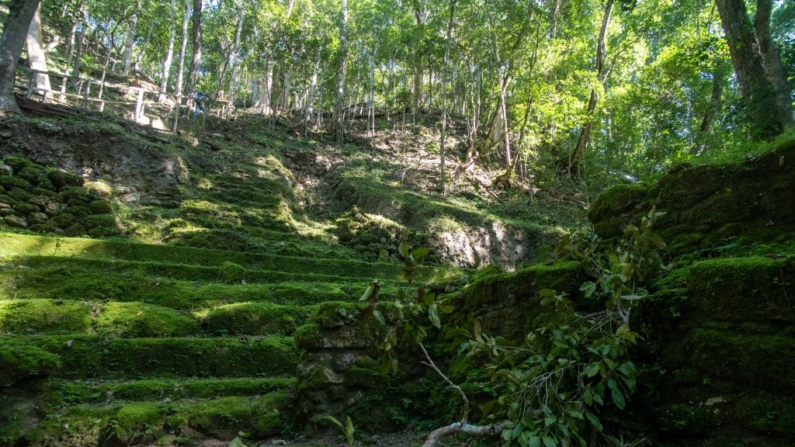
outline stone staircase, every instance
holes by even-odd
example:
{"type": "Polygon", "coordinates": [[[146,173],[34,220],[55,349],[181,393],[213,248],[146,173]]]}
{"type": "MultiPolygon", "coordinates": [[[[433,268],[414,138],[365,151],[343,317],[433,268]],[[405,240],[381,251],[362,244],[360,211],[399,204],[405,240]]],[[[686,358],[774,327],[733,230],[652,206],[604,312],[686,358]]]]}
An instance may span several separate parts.
{"type": "MultiPolygon", "coordinates": [[[[35,363],[48,353],[57,355],[57,368],[29,367],[23,375],[0,372],[0,392],[10,404],[0,410],[0,445],[13,444],[69,446],[119,444],[189,445],[208,439],[228,441],[235,437],[262,438],[287,434],[297,413],[293,397],[296,369],[301,354],[292,339],[296,329],[305,323],[322,302],[357,300],[375,277],[382,281],[382,294],[390,296],[401,282],[401,265],[363,262],[346,259],[295,257],[115,241],[0,233],[0,365],[35,363]]],[[[452,268],[422,268],[414,276],[425,281],[443,281],[458,273],[452,268]]]]}

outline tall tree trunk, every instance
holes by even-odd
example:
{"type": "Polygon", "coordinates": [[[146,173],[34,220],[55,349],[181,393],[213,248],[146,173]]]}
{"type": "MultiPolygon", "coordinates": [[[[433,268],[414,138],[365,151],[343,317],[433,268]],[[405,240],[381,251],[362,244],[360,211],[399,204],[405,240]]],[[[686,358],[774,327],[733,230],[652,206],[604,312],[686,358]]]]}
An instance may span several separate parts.
{"type": "Polygon", "coordinates": [[[154,26],[154,22],[150,23],[140,51],[136,59],[134,66],[134,70],[140,70],[143,59],[146,53],[147,48],[150,41],[151,36],[154,26]]]}
{"type": "MultiPolygon", "coordinates": [[[[577,144],[574,150],[570,155],[567,166],[567,172],[570,177],[579,177],[579,162],[582,155],[589,140],[593,122],[593,117],[598,101],[598,94],[595,89],[591,89],[589,102],[586,111],[586,122],[581,129],[577,144]]],[[[598,40],[596,58],[596,73],[598,81],[603,85],[606,80],[606,71],[604,65],[607,51],[606,42],[607,31],[611,16],[614,0],[608,0],[605,6],[602,23],[598,40]]]]}
{"type": "Polygon", "coordinates": [[[347,43],[348,21],[348,15],[347,0],[342,0],[342,20],[340,34],[340,45],[339,56],[340,60],[337,75],[337,92],[335,116],[336,124],[336,141],[340,147],[344,141],[344,118],[343,109],[345,90],[345,82],[347,63],[347,43]]]}
{"type": "Polygon", "coordinates": [[[80,31],[77,38],[76,49],[72,74],[72,86],[74,87],[78,85],[83,53],[86,43],[85,43],[89,20],[87,8],[85,4],[82,4],[81,11],[83,15],[83,19],[80,31]]]}
{"type": "Polygon", "coordinates": [[[165,59],[163,63],[160,87],[158,99],[160,103],[164,102],[166,98],[167,88],[172,62],[176,33],[176,0],[170,0],[170,7],[169,16],[171,25],[170,29],[169,42],[165,59]]]}
{"type": "Polygon", "coordinates": [[[318,47],[314,63],[310,87],[304,115],[304,136],[306,136],[308,129],[308,123],[311,121],[315,100],[317,85],[318,75],[321,59],[321,48],[318,47]]]}
{"type": "Polygon", "coordinates": [[[0,115],[21,112],[14,96],[15,76],[16,65],[21,53],[32,18],[39,5],[39,0],[12,0],[8,5],[8,12],[0,40],[0,115]]]}
{"type": "Polygon", "coordinates": [[[123,76],[129,76],[133,50],[136,37],[137,27],[138,13],[141,9],[142,5],[142,0],[137,0],[135,8],[135,13],[133,13],[130,19],[125,46],[125,50],[123,54],[123,61],[122,65],[123,69],[123,76]]]}
{"type": "Polygon", "coordinates": [[[186,49],[188,37],[188,29],[190,14],[190,6],[191,0],[184,0],[184,5],[182,29],[182,39],[178,59],[178,66],[176,84],[176,102],[175,115],[172,130],[174,132],[178,131],[178,126],[183,90],[183,83],[184,65],[186,49]]]}
{"type": "Polygon", "coordinates": [[[556,37],[558,25],[558,18],[562,4],[562,0],[555,0],[552,12],[552,22],[551,37],[554,38],[556,37]]]}
{"type": "Polygon", "coordinates": [[[450,0],[449,11],[449,19],[445,43],[444,66],[443,66],[441,95],[442,107],[442,124],[440,142],[440,183],[442,195],[446,196],[447,192],[446,173],[445,166],[446,146],[447,106],[447,75],[449,70],[450,44],[454,22],[454,16],[456,0],[450,0]]]}
{"type": "Polygon", "coordinates": [[[228,94],[230,105],[234,106],[236,84],[239,71],[238,54],[240,50],[240,41],[245,18],[245,11],[246,13],[245,5],[241,5],[239,15],[231,61],[232,69],[232,74],[229,86],[228,94]]]}
{"type": "Polygon", "coordinates": [[[774,90],[777,110],[781,118],[781,123],[784,128],[789,128],[795,126],[795,118],[793,114],[791,95],[792,91],[787,80],[787,74],[782,64],[779,49],[772,37],[771,32],[770,19],[772,11],[772,0],[757,0],[757,7],[754,24],[760,51],[764,61],[767,78],[774,90]]]}
{"type": "Polygon", "coordinates": [[[751,120],[753,137],[763,139],[769,139],[779,134],[783,130],[782,119],[776,99],[775,90],[768,80],[764,62],[754,31],[753,26],[747,14],[744,0],[715,0],[730,51],[732,62],[740,84],[742,94],[751,120]]]}
{"type": "Polygon", "coordinates": [[[201,62],[202,49],[201,30],[202,0],[193,0],[193,13],[192,17],[193,31],[192,35],[193,51],[193,55],[188,75],[186,91],[187,95],[191,96],[194,94],[196,86],[198,74],[198,68],[201,62]]]}
{"type": "MultiPolygon", "coordinates": [[[[33,70],[48,72],[45,52],[43,45],[40,14],[41,6],[39,5],[34,14],[33,18],[31,19],[26,38],[28,57],[29,68],[33,70]]],[[[36,88],[50,90],[51,86],[48,74],[35,74],[35,80],[36,88]]]]}
{"type": "Polygon", "coordinates": [[[694,144],[691,149],[691,154],[696,155],[702,154],[706,148],[706,144],[705,140],[710,131],[712,123],[720,108],[723,90],[726,83],[726,79],[728,68],[722,63],[719,60],[712,72],[712,88],[710,102],[705,112],[699,127],[699,131],[694,144]]]}

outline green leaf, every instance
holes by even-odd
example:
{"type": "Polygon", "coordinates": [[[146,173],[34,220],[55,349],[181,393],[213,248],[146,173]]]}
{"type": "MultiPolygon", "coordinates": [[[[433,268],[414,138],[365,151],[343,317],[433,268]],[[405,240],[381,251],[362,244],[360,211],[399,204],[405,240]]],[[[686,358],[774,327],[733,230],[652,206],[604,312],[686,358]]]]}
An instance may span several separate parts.
{"type": "Polygon", "coordinates": [[[401,242],[399,246],[399,252],[404,259],[409,257],[409,247],[405,242],[401,242]]]}
{"type": "Polygon", "coordinates": [[[593,282],[591,281],[587,281],[582,283],[579,289],[579,290],[584,292],[585,293],[585,297],[589,297],[593,295],[595,293],[597,285],[593,282]]]}
{"type": "Polygon", "coordinates": [[[412,251],[411,253],[411,257],[416,260],[419,261],[429,254],[429,250],[430,249],[422,247],[424,248],[418,248],[412,251]]]}
{"type": "MultiPolygon", "coordinates": [[[[247,447],[240,438],[241,437],[236,437],[229,443],[228,447],[247,447]]],[[[326,416],[329,417],[331,416],[326,416]]]]}
{"type": "Polygon", "coordinates": [[[626,401],[625,403],[625,398],[623,394],[620,389],[616,386],[615,388],[611,387],[611,393],[612,399],[615,404],[619,409],[623,410],[625,407],[626,401]]]}
{"type": "Polygon", "coordinates": [[[436,304],[431,304],[429,307],[429,317],[433,325],[438,329],[441,327],[441,324],[436,304]]]}
{"type": "Polygon", "coordinates": [[[591,378],[595,376],[599,373],[599,364],[590,364],[587,368],[586,366],[585,372],[588,378],[591,378]]]}
{"type": "Polygon", "coordinates": [[[544,436],[543,438],[543,442],[545,447],[557,447],[557,443],[552,437],[544,436]]]}
{"type": "Polygon", "coordinates": [[[335,424],[336,425],[340,428],[343,429],[343,426],[341,422],[333,416],[327,415],[328,416],[324,416],[323,419],[328,420],[335,424]]]}
{"type": "Polygon", "coordinates": [[[383,315],[380,311],[376,310],[373,313],[374,318],[378,321],[383,325],[386,325],[386,323],[385,319],[383,315]]]}
{"type": "Polygon", "coordinates": [[[588,420],[591,424],[597,431],[602,432],[603,428],[602,424],[601,423],[597,417],[590,411],[586,410],[585,415],[588,420]]]}
{"type": "Polygon", "coordinates": [[[346,420],[345,428],[344,429],[344,433],[348,442],[351,447],[353,444],[353,437],[355,432],[355,428],[349,415],[346,420]]]}

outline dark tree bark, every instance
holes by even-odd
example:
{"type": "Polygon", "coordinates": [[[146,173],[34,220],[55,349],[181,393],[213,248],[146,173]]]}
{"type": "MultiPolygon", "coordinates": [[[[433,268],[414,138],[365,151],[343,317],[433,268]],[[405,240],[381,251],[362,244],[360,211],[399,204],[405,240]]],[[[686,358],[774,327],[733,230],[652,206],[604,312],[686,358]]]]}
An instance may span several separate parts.
{"type": "Polygon", "coordinates": [[[791,89],[787,79],[787,74],[782,64],[779,49],[772,38],[770,20],[772,9],[772,0],[757,0],[757,8],[754,22],[757,40],[764,63],[767,77],[775,93],[776,106],[783,128],[795,127],[795,119],[792,108],[791,89]]]}
{"type": "Polygon", "coordinates": [[[193,0],[193,7],[194,7],[192,19],[193,25],[193,32],[192,36],[193,44],[193,55],[187,79],[186,94],[189,96],[193,96],[197,82],[198,68],[201,62],[202,45],[201,32],[202,0],[193,0]]]}
{"type": "Polygon", "coordinates": [[[40,0],[12,0],[8,5],[8,13],[0,40],[0,115],[10,113],[21,113],[18,105],[14,96],[15,76],[16,65],[22,51],[31,21],[39,5],[40,0]]]}
{"type": "Polygon", "coordinates": [[[754,32],[754,28],[747,14],[744,0],[715,0],[728,44],[733,65],[739,81],[743,98],[751,121],[753,137],[763,139],[769,139],[781,133],[783,129],[782,119],[776,99],[775,90],[768,80],[764,61],[754,32]]]}
{"type": "MultiPolygon", "coordinates": [[[[570,177],[579,177],[579,162],[588,143],[593,123],[593,117],[598,101],[598,94],[596,90],[592,88],[587,109],[587,120],[581,129],[577,144],[574,150],[570,155],[567,166],[567,172],[570,177]]],[[[614,0],[608,0],[605,6],[602,23],[598,40],[596,58],[596,75],[600,83],[604,84],[607,77],[607,72],[604,65],[607,51],[606,41],[607,35],[607,31],[611,17],[614,0]]]]}

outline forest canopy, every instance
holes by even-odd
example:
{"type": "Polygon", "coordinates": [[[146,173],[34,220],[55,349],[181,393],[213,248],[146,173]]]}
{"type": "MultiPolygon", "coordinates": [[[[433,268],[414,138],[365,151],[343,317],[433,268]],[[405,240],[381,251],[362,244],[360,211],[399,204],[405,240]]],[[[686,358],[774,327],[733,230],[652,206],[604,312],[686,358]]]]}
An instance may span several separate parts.
{"type": "MultiPolygon", "coordinates": [[[[477,154],[480,160],[510,167],[516,160],[556,168],[561,175],[579,177],[581,163],[589,173],[637,178],[656,175],[668,166],[701,157],[720,157],[728,150],[742,151],[746,142],[771,139],[793,127],[793,78],[795,74],[795,3],[769,0],[360,0],[350,3],[345,0],[171,0],[167,2],[148,0],[43,0],[39,12],[53,35],[44,37],[64,55],[50,64],[65,73],[112,63],[112,67],[128,77],[137,74],[160,86],[161,93],[188,98],[200,91],[206,96],[229,99],[238,108],[261,114],[290,114],[313,125],[327,112],[342,143],[345,116],[358,112],[376,124],[376,114],[394,127],[399,120],[416,122],[419,114],[433,114],[442,128],[450,117],[466,125],[469,149],[459,151],[463,162],[477,154]]],[[[38,0],[13,0],[0,45],[7,49],[20,44],[13,18],[24,21],[38,0]]],[[[0,62],[4,80],[11,50],[0,62]]]]}

